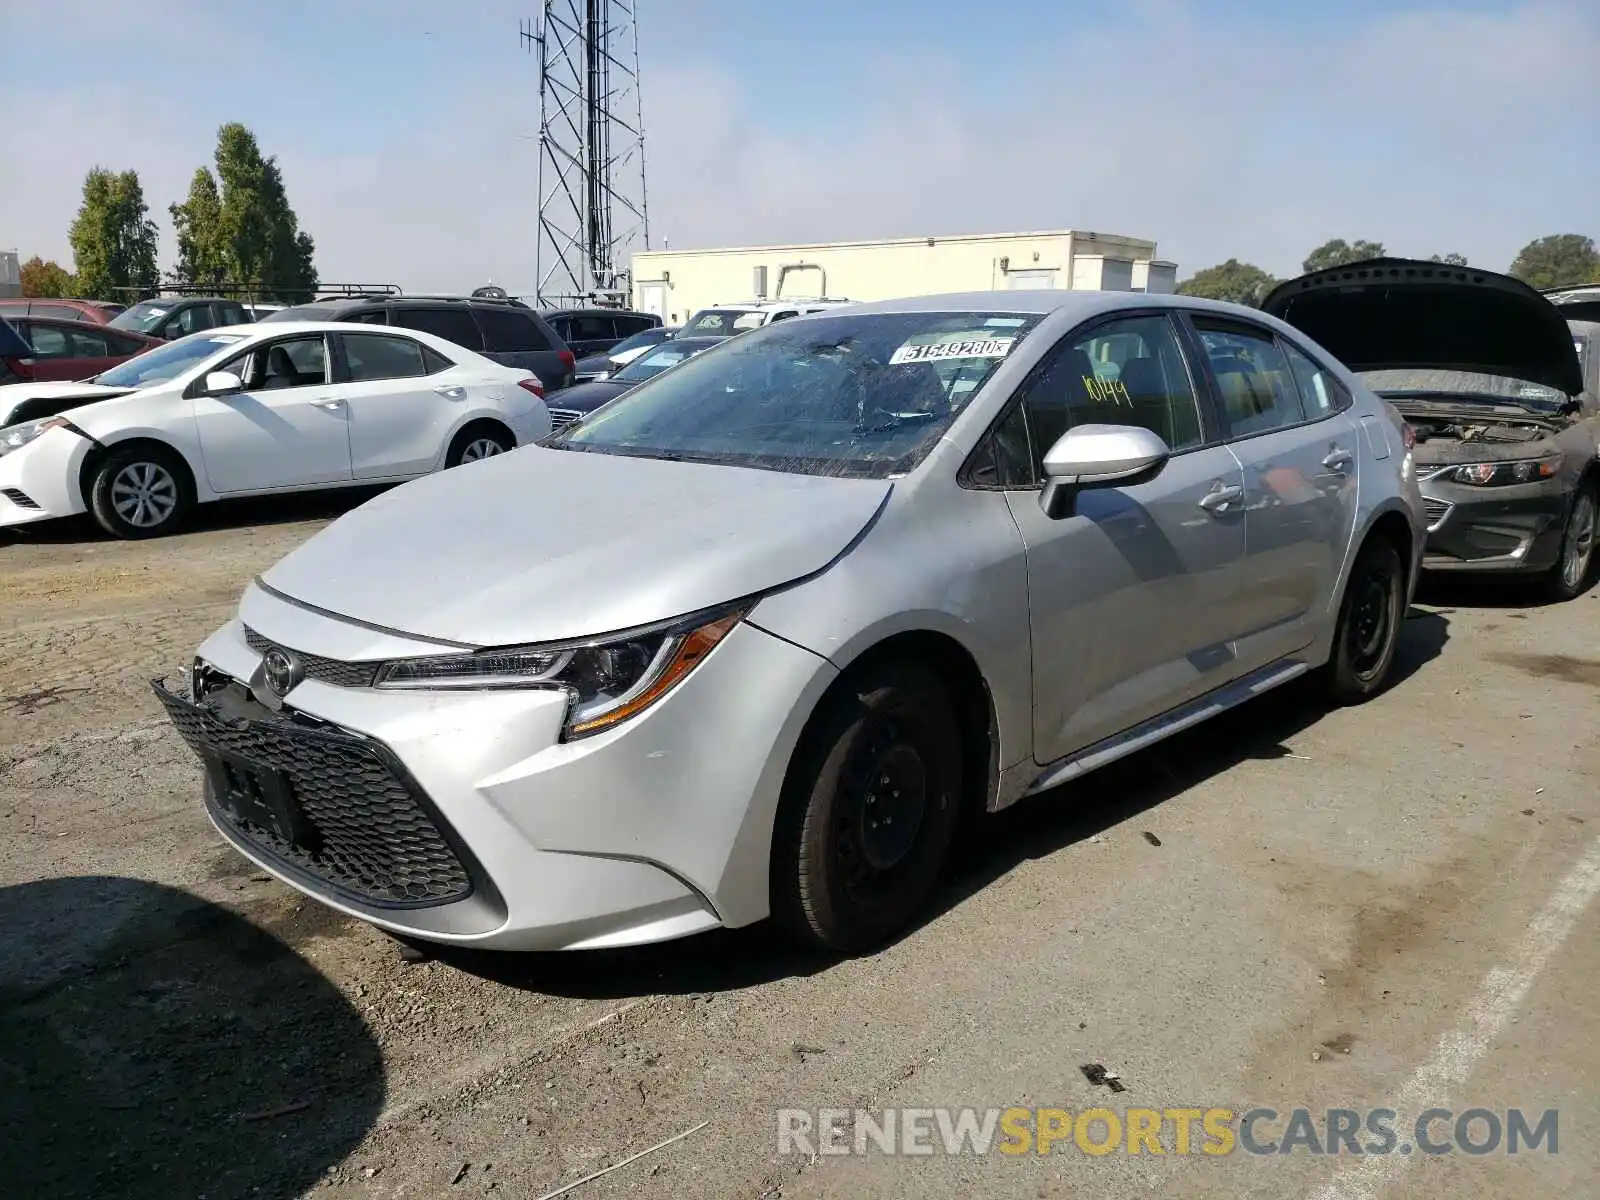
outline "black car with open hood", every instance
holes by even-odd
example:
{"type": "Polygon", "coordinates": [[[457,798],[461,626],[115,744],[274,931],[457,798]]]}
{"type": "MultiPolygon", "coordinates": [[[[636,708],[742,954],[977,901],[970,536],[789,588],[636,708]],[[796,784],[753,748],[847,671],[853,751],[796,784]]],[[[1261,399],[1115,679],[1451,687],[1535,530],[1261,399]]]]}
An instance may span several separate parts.
{"type": "Polygon", "coordinates": [[[1313,272],[1280,284],[1263,300],[1262,309],[1298,328],[1360,376],[1363,383],[1396,406],[1415,432],[1414,461],[1430,518],[1425,569],[1535,574],[1545,580],[1553,597],[1564,600],[1582,592],[1589,582],[1600,515],[1600,411],[1596,397],[1585,392],[1583,370],[1566,313],[1529,285],[1503,274],[1427,261],[1379,258],[1313,272]]]}

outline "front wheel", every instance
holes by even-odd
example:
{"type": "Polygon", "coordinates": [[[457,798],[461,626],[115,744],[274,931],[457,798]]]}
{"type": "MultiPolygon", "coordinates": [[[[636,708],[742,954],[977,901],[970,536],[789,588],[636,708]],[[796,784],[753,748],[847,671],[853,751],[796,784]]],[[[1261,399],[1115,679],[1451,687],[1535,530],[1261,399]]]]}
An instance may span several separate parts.
{"type": "Polygon", "coordinates": [[[1399,553],[1389,540],[1375,539],[1364,545],[1352,569],[1341,602],[1331,659],[1324,672],[1329,698],[1338,705],[1360,703],[1381,691],[1393,664],[1405,605],[1405,570],[1399,553]]]}
{"type": "Polygon", "coordinates": [[[878,945],[906,927],[929,899],[948,853],[960,805],[963,766],[960,731],[946,686],[935,673],[914,664],[888,664],[864,673],[828,703],[803,739],[786,781],[774,836],[771,886],[774,917],[803,942],[843,953],[859,953],[878,945]]]}
{"type": "Polygon", "coordinates": [[[89,489],[89,508],[96,522],[109,533],[122,539],[138,539],[162,536],[176,529],[193,500],[187,469],[175,453],[154,445],[139,445],[113,451],[96,467],[89,489]]]}
{"type": "Polygon", "coordinates": [[[1557,602],[1568,601],[1580,595],[1589,583],[1596,541],[1597,522],[1600,518],[1600,502],[1594,482],[1585,482],[1574,498],[1563,533],[1560,555],[1546,580],[1546,591],[1550,599],[1557,602]]]}

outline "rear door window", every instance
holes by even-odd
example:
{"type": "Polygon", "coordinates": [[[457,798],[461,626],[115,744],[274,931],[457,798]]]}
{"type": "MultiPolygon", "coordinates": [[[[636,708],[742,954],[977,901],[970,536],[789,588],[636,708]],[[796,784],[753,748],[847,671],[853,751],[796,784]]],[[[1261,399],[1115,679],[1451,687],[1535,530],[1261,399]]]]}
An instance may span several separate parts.
{"type": "Polygon", "coordinates": [[[483,350],[483,338],[470,312],[464,307],[420,307],[398,306],[394,309],[393,325],[429,333],[471,350],[479,351],[483,350]]]}
{"type": "Polygon", "coordinates": [[[171,321],[183,335],[212,328],[216,325],[209,304],[194,304],[182,309],[171,321]]]}
{"type": "Polygon", "coordinates": [[[1239,325],[1216,323],[1197,318],[1195,324],[1217,383],[1230,437],[1237,439],[1294,425],[1305,421],[1299,390],[1284,353],[1271,333],[1239,325]]]}
{"type": "Polygon", "coordinates": [[[373,333],[351,333],[341,335],[351,382],[420,377],[429,373],[421,344],[409,338],[373,333]]]}
{"type": "Polygon", "coordinates": [[[612,317],[586,314],[571,318],[570,325],[572,332],[567,341],[613,341],[618,337],[612,317]]]}
{"type": "Polygon", "coordinates": [[[618,315],[613,318],[616,330],[616,336],[620,338],[626,338],[649,329],[655,328],[658,324],[646,317],[631,315],[618,315]]]}
{"type": "Polygon", "coordinates": [[[108,344],[110,340],[105,332],[101,328],[84,323],[80,323],[79,327],[72,330],[70,335],[73,347],[74,357],[100,358],[109,356],[117,352],[110,349],[108,344]]]}
{"type": "Polygon", "coordinates": [[[214,302],[212,306],[217,325],[222,326],[250,323],[252,319],[241,304],[232,301],[214,302]]]}
{"type": "Polygon", "coordinates": [[[483,332],[485,348],[490,352],[529,352],[546,351],[551,348],[549,341],[530,314],[516,310],[484,307],[474,310],[474,314],[483,332]]]}

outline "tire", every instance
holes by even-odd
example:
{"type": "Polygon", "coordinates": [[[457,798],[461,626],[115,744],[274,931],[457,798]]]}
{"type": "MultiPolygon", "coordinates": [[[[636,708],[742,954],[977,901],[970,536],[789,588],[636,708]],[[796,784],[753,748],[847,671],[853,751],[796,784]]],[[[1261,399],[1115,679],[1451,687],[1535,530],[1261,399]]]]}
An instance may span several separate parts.
{"type": "Polygon", "coordinates": [[[886,664],[867,672],[818,712],[802,741],[786,778],[774,836],[771,882],[773,916],[790,933],[809,946],[852,955],[874,948],[906,928],[927,902],[947,856],[962,803],[962,739],[947,688],[935,673],[911,663],[886,664]]]}
{"type": "Polygon", "coordinates": [[[1390,541],[1381,537],[1370,539],[1362,548],[1348,578],[1340,606],[1331,659],[1325,669],[1324,681],[1329,700],[1338,706],[1360,703],[1381,692],[1392,667],[1403,617],[1406,594],[1405,569],[1398,551],[1390,541]]]}
{"type": "Polygon", "coordinates": [[[1557,561],[1544,580],[1544,590],[1548,599],[1554,602],[1564,602],[1576,598],[1586,590],[1593,572],[1597,528],[1600,528],[1600,491],[1593,480],[1584,480],[1574,498],[1563,531],[1561,547],[1557,561]]]}
{"type": "Polygon", "coordinates": [[[88,489],[89,511],[103,530],[118,538],[131,540],[163,536],[176,530],[194,502],[193,484],[187,466],[177,453],[159,445],[143,444],[113,450],[96,467],[88,489]]]}
{"type": "Polygon", "coordinates": [[[467,426],[457,434],[448,451],[445,464],[447,469],[510,451],[516,448],[515,438],[503,427],[488,423],[467,426]]]}

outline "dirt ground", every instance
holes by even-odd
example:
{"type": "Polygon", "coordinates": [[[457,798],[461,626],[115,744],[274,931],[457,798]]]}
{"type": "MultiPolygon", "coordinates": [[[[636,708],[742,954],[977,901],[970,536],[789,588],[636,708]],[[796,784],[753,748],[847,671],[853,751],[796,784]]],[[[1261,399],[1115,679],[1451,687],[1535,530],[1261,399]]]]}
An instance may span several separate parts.
{"type": "Polygon", "coordinates": [[[1429,589],[1406,623],[1397,685],[1369,706],[1326,713],[1303,691],[1286,691],[994,819],[961,856],[930,920],[882,954],[841,963],[794,954],[763,926],[639,951],[406,962],[393,941],[302,899],[226,848],[201,815],[196,762],[163,721],[148,680],[174,671],[227,615],[246,581],[355,501],[328,498],[220,508],[183,536],[144,544],[104,541],[79,524],[0,540],[0,1174],[10,1195],[187,1197],[543,1195],[743,1197],[893,1196],[1451,1197],[1592,1195],[1600,1172],[1600,905],[1599,592],[1550,608],[1502,588],[1429,589]],[[1419,1156],[1084,1154],[895,1157],[779,1154],[778,1108],[993,1107],[1412,1108],[1560,1110],[1558,1153],[1419,1156]],[[1080,1068],[1097,1062],[1119,1074],[1125,1093],[1091,1085],[1080,1068]],[[577,1181],[691,1128],[695,1133],[588,1182],[577,1181]]]}

